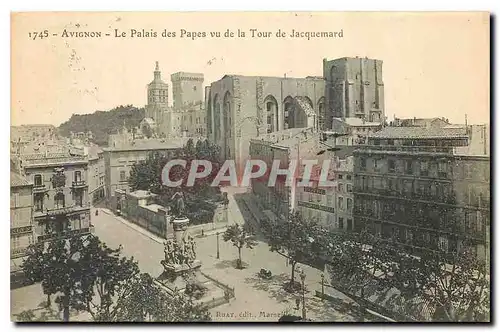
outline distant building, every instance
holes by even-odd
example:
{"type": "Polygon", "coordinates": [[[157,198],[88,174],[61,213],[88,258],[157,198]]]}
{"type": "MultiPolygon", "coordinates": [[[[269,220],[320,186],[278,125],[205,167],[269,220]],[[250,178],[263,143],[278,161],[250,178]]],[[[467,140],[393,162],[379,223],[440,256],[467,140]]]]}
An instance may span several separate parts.
{"type": "Polygon", "coordinates": [[[35,230],[36,242],[49,241],[62,236],[75,236],[89,233],[93,231],[90,221],[90,207],[88,195],[88,159],[84,156],[72,156],[68,153],[48,154],[41,154],[23,155],[19,161],[23,173],[33,185],[33,215],[35,230]]]}
{"type": "Polygon", "coordinates": [[[88,167],[89,189],[89,197],[93,205],[104,199],[106,195],[105,192],[105,173],[104,150],[95,145],[89,147],[88,154],[88,159],[89,163],[88,167]]]}
{"type": "Polygon", "coordinates": [[[158,152],[165,155],[170,156],[177,150],[182,148],[188,140],[186,139],[169,140],[163,139],[138,139],[131,142],[126,142],[122,144],[117,144],[103,149],[105,176],[105,193],[112,206],[116,205],[114,194],[118,188],[127,192],[129,188],[128,179],[133,165],[141,161],[146,160],[151,153],[158,152]]]}
{"type": "Polygon", "coordinates": [[[11,215],[10,220],[10,242],[11,274],[15,274],[21,271],[21,265],[22,261],[21,257],[25,256],[27,247],[35,242],[33,224],[33,197],[32,193],[33,187],[33,183],[31,183],[24,177],[16,173],[11,171],[10,176],[10,195],[11,199],[10,206],[10,211],[11,215]]]}
{"type": "Polygon", "coordinates": [[[470,128],[463,126],[388,127],[369,136],[367,144],[355,151],[354,172],[354,217],[357,230],[366,229],[385,239],[390,239],[402,244],[417,254],[425,250],[442,250],[450,253],[456,251],[462,244],[465,239],[473,241],[477,254],[481,258],[489,260],[490,196],[490,161],[489,152],[482,155],[466,155],[469,146],[475,146],[474,138],[481,137],[480,133],[472,136],[470,128]]]}
{"type": "Polygon", "coordinates": [[[57,136],[57,131],[54,125],[44,124],[40,124],[38,125],[31,125],[11,126],[11,142],[16,142],[20,139],[24,141],[51,140],[57,136]]]}
{"type": "Polygon", "coordinates": [[[395,118],[391,125],[395,126],[412,127],[424,127],[428,128],[433,127],[435,128],[440,127],[444,127],[450,125],[448,119],[435,117],[436,118],[419,118],[413,117],[415,118],[403,119],[395,118]]]}
{"type": "MultiPolygon", "coordinates": [[[[269,175],[274,160],[280,160],[280,169],[288,169],[290,161],[295,160],[312,159],[321,159],[315,154],[320,150],[319,139],[319,134],[312,128],[294,128],[262,135],[257,138],[250,140],[250,156],[252,160],[261,160],[266,163],[269,175]]],[[[270,211],[279,219],[286,219],[290,211],[297,209],[297,200],[296,196],[301,189],[297,188],[297,183],[301,178],[300,174],[304,171],[301,165],[292,179],[291,186],[286,186],[284,181],[285,177],[281,175],[273,188],[268,185],[268,175],[257,179],[252,179],[252,192],[264,208],[270,211]]]]}
{"type": "Polygon", "coordinates": [[[187,136],[194,137],[202,137],[206,136],[205,111],[203,100],[203,83],[204,79],[203,74],[197,73],[178,72],[171,75],[173,87],[173,107],[169,106],[168,99],[168,84],[161,79],[161,72],[157,61],[153,80],[148,86],[148,93],[145,117],[138,127],[141,135],[146,138],[171,138],[187,136]]]}

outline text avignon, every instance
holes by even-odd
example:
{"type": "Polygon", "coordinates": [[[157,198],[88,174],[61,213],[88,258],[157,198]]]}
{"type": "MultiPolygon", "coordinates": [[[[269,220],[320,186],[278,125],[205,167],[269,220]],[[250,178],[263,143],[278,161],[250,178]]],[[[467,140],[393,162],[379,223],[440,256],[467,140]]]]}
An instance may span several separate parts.
{"type": "Polygon", "coordinates": [[[65,29],[64,29],[61,36],[63,37],[70,38],[100,38],[101,36],[101,32],[89,31],[69,31],[65,29]]]}

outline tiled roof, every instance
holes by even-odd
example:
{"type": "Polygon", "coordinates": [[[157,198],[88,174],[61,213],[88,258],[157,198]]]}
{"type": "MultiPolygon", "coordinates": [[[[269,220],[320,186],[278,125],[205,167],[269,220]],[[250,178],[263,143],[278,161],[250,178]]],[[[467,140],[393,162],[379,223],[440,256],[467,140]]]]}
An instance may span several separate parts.
{"type": "Polygon", "coordinates": [[[377,132],[373,133],[368,136],[370,138],[381,138],[404,139],[423,139],[446,138],[466,138],[467,136],[465,128],[449,128],[433,127],[429,128],[421,127],[386,127],[381,130],[377,132]]]}
{"type": "Polygon", "coordinates": [[[26,154],[21,156],[22,159],[29,160],[36,160],[49,159],[58,158],[69,157],[69,154],[67,153],[46,153],[48,154],[42,153],[35,153],[31,154],[26,154]]]}
{"type": "Polygon", "coordinates": [[[26,178],[14,172],[10,172],[10,183],[11,187],[14,187],[27,186],[32,184],[30,182],[26,180],[26,178]]]}
{"type": "Polygon", "coordinates": [[[99,146],[95,145],[91,145],[88,149],[88,153],[89,159],[94,159],[98,158],[98,154],[102,152],[103,151],[99,146]]]}

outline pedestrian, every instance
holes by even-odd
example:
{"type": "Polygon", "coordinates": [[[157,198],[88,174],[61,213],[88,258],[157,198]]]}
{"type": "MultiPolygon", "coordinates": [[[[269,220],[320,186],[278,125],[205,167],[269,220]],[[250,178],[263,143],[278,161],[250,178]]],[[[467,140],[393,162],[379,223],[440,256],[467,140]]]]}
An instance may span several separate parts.
{"type": "Polygon", "coordinates": [[[99,211],[100,210],[96,209],[95,215],[98,216],[99,212],[99,211]]]}
{"type": "Polygon", "coordinates": [[[295,310],[299,310],[300,308],[300,301],[301,301],[300,297],[296,297],[295,301],[296,305],[296,306],[295,310]]]}

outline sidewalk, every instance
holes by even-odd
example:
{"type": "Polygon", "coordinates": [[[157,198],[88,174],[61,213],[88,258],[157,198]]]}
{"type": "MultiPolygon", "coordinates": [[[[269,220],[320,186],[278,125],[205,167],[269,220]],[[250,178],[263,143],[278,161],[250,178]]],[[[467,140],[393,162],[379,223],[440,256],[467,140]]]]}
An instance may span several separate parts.
{"type": "MultiPolygon", "coordinates": [[[[108,209],[104,208],[100,208],[101,211],[113,217],[130,228],[136,231],[158,243],[162,244],[167,240],[160,237],[144,228],[129,221],[120,216],[115,215],[113,212],[108,209]]],[[[207,231],[203,233],[204,237],[216,235],[218,233],[224,233],[228,227],[223,227],[221,228],[207,231]]],[[[203,237],[199,235],[195,237],[203,237]]]]}
{"type": "Polygon", "coordinates": [[[106,208],[99,208],[100,211],[113,217],[130,228],[136,231],[149,238],[158,243],[162,244],[167,240],[165,239],[160,237],[147,230],[140,226],[128,221],[127,220],[120,216],[116,216],[113,212],[106,208]]]}

